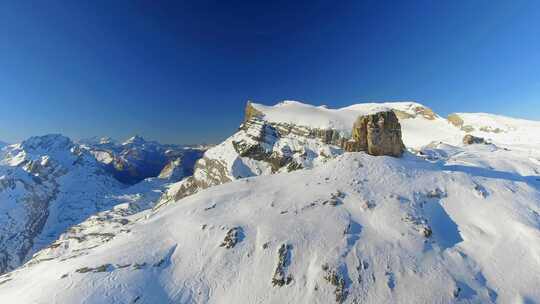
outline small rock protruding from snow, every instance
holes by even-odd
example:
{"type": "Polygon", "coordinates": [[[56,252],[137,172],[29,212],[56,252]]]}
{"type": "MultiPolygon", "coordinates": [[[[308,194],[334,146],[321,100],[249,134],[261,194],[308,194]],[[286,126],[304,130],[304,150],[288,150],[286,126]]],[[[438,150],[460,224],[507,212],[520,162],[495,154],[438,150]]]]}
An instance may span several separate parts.
{"type": "Polygon", "coordinates": [[[272,278],[272,285],[281,287],[281,286],[290,284],[292,281],[292,276],[286,274],[286,270],[290,262],[290,250],[292,250],[292,246],[288,244],[282,244],[278,251],[278,263],[275,270],[274,274],[272,278]]]}
{"type": "Polygon", "coordinates": [[[463,138],[463,144],[467,145],[476,144],[484,144],[486,143],[485,139],[481,137],[477,137],[469,134],[466,134],[463,138]]]}
{"type": "Polygon", "coordinates": [[[484,187],[479,184],[475,184],[474,190],[476,195],[481,198],[486,198],[488,196],[488,192],[487,191],[484,187]]]}
{"type": "Polygon", "coordinates": [[[335,287],[334,293],[335,295],[336,303],[343,303],[346,299],[348,295],[348,291],[345,285],[345,280],[342,274],[336,269],[330,268],[327,263],[322,266],[324,273],[323,278],[329,283],[335,287]]]}
{"type": "Polygon", "coordinates": [[[243,234],[242,228],[240,227],[234,227],[230,229],[229,229],[223,241],[220,245],[220,247],[225,247],[226,249],[230,249],[235,247],[237,243],[241,241],[243,234]]]}
{"type": "Polygon", "coordinates": [[[375,208],[376,206],[375,202],[371,200],[367,200],[363,202],[361,206],[363,210],[371,210],[375,208]]]}

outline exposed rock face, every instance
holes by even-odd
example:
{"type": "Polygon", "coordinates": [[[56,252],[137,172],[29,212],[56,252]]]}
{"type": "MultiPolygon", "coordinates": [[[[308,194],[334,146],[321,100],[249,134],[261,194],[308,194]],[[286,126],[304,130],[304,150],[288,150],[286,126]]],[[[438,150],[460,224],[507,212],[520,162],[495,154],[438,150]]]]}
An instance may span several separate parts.
{"type": "Polygon", "coordinates": [[[459,115],[455,114],[450,114],[449,116],[448,114],[447,120],[455,126],[459,128],[462,128],[464,124],[464,122],[462,118],[459,115]]]}
{"type": "Polygon", "coordinates": [[[392,110],[396,115],[399,119],[409,119],[414,118],[418,116],[422,116],[424,118],[428,120],[433,120],[438,116],[431,109],[423,106],[416,106],[411,109],[414,113],[410,113],[396,109],[392,109],[392,110]]]}
{"type": "Polygon", "coordinates": [[[259,118],[263,116],[263,113],[256,109],[252,106],[250,101],[248,101],[245,109],[244,116],[244,122],[246,122],[250,120],[255,117],[259,117],[259,118]]]}
{"type": "Polygon", "coordinates": [[[426,119],[430,120],[434,120],[435,119],[437,115],[429,108],[420,106],[418,106],[414,108],[415,113],[422,116],[426,119]]]}
{"type": "Polygon", "coordinates": [[[467,145],[476,144],[484,144],[486,143],[485,139],[481,137],[478,137],[468,134],[466,135],[465,135],[463,139],[463,143],[467,145]]]}
{"type": "Polygon", "coordinates": [[[472,132],[475,130],[474,127],[473,127],[469,125],[465,125],[464,120],[457,114],[450,114],[449,116],[448,114],[447,120],[452,124],[463,131],[467,132],[468,133],[472,132]]]}
{"type": "Polygon", "coordinates": [[[279,287],[290,284],[292,280],[292,276],[286,274],[287,269],[290,264],[292,246],[289,244],[282,244],[278,251],[278,262],[273,276],[271,282],[274,287],[278,286],[279,287]]]}
{"type": "Polygon", "coordinates": [[[345,146],[345,150],[350,152],[365,151],[369,154],[375,156],[386,155],[398,157],[401,156],[404,150],[404,145],[401,138],[401,127],[396,115],[392,110],[378,112],[373,114],[360,116],[353,125],[352,136],[352,141],[347,142],[345,146]]]}
{"type": "Polygon", "coordinates": [[[479,130],[483,132],[492,133],[502,133],[505,131],[499,128],[487,126],[483,126],[485,127],[480,127],[479,130]]]}
{"type": "MultiPolygon", "coordinates": [[[[396,115],[392,110],[383,109],[379,112],[360,116],[352,127],[352,137],[338,130],[315,128],[287,123],[278,123],[265,120],[263,113],[256,109],[248,102],[245,111],[245,118],[237,132],[223,143],[208,150],[201,159],[196,162],[193,175],[185,179],[163,195],[160,201],[153,209],[157,209],[171,201],[176,201],[206,188],[246,177],[284,172],[313,167],[314,163],[321,163],[346,151],[351,152],[364,151],[373,156],[386,155],[397,157],[401,156],[405,148],[401,138],[401,128],[396,115]]],[[[419,109],[417,114],[429,113],[429,109],[423,110],[419,109]]]]}

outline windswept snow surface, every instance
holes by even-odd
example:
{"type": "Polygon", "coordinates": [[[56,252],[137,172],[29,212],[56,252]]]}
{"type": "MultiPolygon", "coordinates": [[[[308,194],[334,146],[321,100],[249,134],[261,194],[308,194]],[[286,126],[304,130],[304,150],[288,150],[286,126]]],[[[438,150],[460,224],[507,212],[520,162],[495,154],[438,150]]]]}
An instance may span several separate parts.
{"type": "Polygon", "coordinates": [[[483,137],[489,140],[500,144],[513,145],[530,146],[538,148],[540,145],[540,122],[522,119],[513,118],[499,115],[484,113],[455,113],[464,121],[463,126],[470,126],[474,129],[473,134],[483,137]]]}
{"type": "Polygon", "coordinates": [[[23,267],[0,278],[0,303],[337,303],[532,303],[540,301],[540,215],[540,165],[530,160],[530,155],[486,145],[460,147],[436,143],[422,151],[423,158],[408,153],[402,158],[374,157],[361,153],[347,153],[313,169],[244,179],[207,189],[161,209],[146,217],[112,229],[114,238],[88,246],[82,251],[71,250],[63,244],[43,251],[23,267]]]}
{"type": "Polygon", "coordinates": [[[263,119],[270,122],[281,123],[286,123],[313,128],[339,130],[344,136],[350,136],[353,124],[359,115],[364,115],[383,110],[391,109],[401,111],[410,117],[399,119],[402,126],[403,140],[407,147],[418,148],[435,140],[447,142],[455,144],[459,143],[465,133],[451,124],[445,119],[435,114],[429,117],[422,115],[420,111],[428,108],[416,102],[361,103],[338,109],[332,109],[322,106],[314,106],[295,101],[284,101],[273,106],[268,106],[252,103],[252,106],[257,110],[263,113],[263,119]]]}
{"type": "MultiPolygon", "coordinates": [[[[350,135],[353,123],[359,115],[364,115],[384,109],[392,109],[404,113],[410,117],[400,117],[400,123],[402,127],[403,139],[406,146],[412,148],[419,148],[433,141],[440,141],[456,145],[460,143],[466,132],[453,125],[446,119],[434,113],[430,115],[423,115],[425,110],[432,111],[420,103],[412,102],[361,103],[337,109],[330,109],[324,106],[315,106],[296,101],[283,101],[273,106],[269,106],[253,103],[252,106],[257,110],[263,113],[263,119],[270,122],[287,123],[314,128],[339,130],[345,135],[350,135]]],[[[482,137],[502,145],[520,145],[524,147],[540,147],[540,122],[508,117],[499,115],[483,113],[456,113],[463,121],[463,125],[472,127],[471,134],[482,137]]]]}

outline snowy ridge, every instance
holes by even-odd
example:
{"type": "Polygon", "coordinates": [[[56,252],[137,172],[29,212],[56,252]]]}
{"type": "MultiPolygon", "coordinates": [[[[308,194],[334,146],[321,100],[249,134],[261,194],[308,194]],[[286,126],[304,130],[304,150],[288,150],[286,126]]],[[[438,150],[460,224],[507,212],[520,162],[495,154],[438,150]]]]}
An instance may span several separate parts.
{"type": "Polygon", "coordinates": [[[336,109],[332,109],[322,106],[314,106],[296,101],[284,101],[272,106],[267,106],[255,103],[250,103],[254,108],[263,113],[263,120],[270,122],[291,124],[313,128],[324,129],[333,129],[346,134],[350,135],[352,126],[359,115],[366,115],[390,109],[395,109],[400,110],[411,115],[416,115],[415,108],[424,106],[417,103],[411,102],[377,103],[367,103],[352,105],[347,107],[336,109]]]}
{"type": "Polygon", "coordinates": [[[540,146],[540,122],[522,119],[513,118],[499,115],[484,113],[455,113],[462,121],[462,129],[474,134],[485,138],[493,142],[501,144],[510,144],[535,147],[540,146]]]}
{"type": "Polygon", "coordinates": [[[458,145],[465,133],[457,128],[425,106],[415,102],[398,102],[364,103],[357,104],[337,109],[331,109],[321,106],[314,106],[295,101],[285,101],[273,106],[265,106],[260,104],[250,103],[254,108],[263,114],[262,119],[269,122],[278,123],[287,123],[312,128],[336,130],[346,137],[350,136],[352,127],[358,116],[390,109],[394,110],[400,120],[405,145],[412,148],[419,148],[433,141],[443,141],[458,145]]]}
{"type": "MultiPolygon", "coordinates": [[[[246,120],[237,132],[220,144],[207,150],[202,159],[196,164],[193,176],[172,186],[158,206],[206,188],[240,178],[313,167],[343,153],[342,149],[334,144],[325,140],[324,132],[328,130],[341,137],[346,138],[350,137],[352,126],[358,116],[391,108],[396,114],[401,125],[403,143],[410,149],[417,150],[433,142],[443,142],[455,145],[462,145],[463,136],[468,133],[450,121],[441,117],[424,105],[413,102],[361,103],[338,109],[330,109],[324,106],[314,106],[296,101],[285,101],[273,106],[269,106],[248,102],[246,109],[246,120]],[[244,146],[258,151],[255,156],[241,151],[235,143],[240,143],[244,146]],[[314,131],[318,131],[324,136],[313,136],[314,131]],[[276,163],[280,165],[276,169],[276,163]]],[[[509,143],[527,145],[530,141],[513,137],[509,143]]],[[[477,131],[471,133],[477,135],[477,131]]]]}
{"type": "Polygon", "coordinates": [[[535,255],[540,249],[540,182],[528,174],[540,169],[528,162],[526,156],[513,156],[513,152],[488,146],[462,148],[442,145],[427,149],[424,154],[447,151],[447,155],[431,163],[410,154],[401,159],[368,156],[363,153],[348,153],[314,169],[246,179],[211,188],[189,197],[129,226],[129,232],[120,233],[113,239],[70,258],[67,264],[57,257],[49,261],[45,251],[24,267],[0,278],[0,300],[32,303],[54,290],[56,303],[129,303],[136,299],[142,303],[251,303],[255,302],[334,303],[432,303],[436,302],[499,303],[539,300],[540,296],[537,286],[540,263],[535,255]],[[484,156],[494,152],[502,155],[483,165],[484,156]],[[513,260],[519,254],[520,264],[513,260]]]}

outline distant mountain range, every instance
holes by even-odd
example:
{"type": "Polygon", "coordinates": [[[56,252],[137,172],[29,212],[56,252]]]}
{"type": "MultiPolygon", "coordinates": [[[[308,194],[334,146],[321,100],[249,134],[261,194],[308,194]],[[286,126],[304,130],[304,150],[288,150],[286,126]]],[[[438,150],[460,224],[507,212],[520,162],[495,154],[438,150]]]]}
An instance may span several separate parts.
{"type": "Polygon", "coordinates": [[[91,139],[76,143],[59,135],[36,137],[0,150],[0,271],[0,303],[411,303],[540,303],[540,276],[540,122],[482,113],[457,113],[445,118],[417,102],[367,103],[335,109],[286,100],[272,107],[248,102],[240,128],[222,143],[204,150],[161,144],[134,137],[120,144],[110,139],[91,139]]]}
{"type": "Polygon", "coordinates": [[[79,141],[83,147],[88,149],[96,158],[100,162],[105,166],[106,170],[110,172],[120,181],[127,184],[135,184],[146,178],[158,176],[163,168],[175,160],[182,159],[182,166],[181,171],[175,178],[191,175],[193,166],[195,161],[202,156],[202,149],[168,144],[163,144],[153,141],[147,141],[139,136],[134,136],[121,143],[118,143],[109,138],[93,139],[79,141]]]}
{"type": "Polygon", "coordinates": [[[72,226],[79,223],[95,213],[109,209],[120,203],[129,202],[138,210],[150,207],[147,196],[156,199],[166,183],[180,180],[184,175],[192,173],[195,160],[202,155],[202,150],[159,144],[155,142],[148,143],[141,138],[133,138],[122,144],[78,144],[61,135],[47,135],[29,138],[21,143],[4,147],[0,155],[0,274],[18,266],[34,252],[48,245],[72,226]],[[144,181],[146,185],[140,185],[143,179],[158,176],[166,166],[170,175],[161,175],[161,179],[144,181]],[[136,192],[138,188],[149,191],[148,186],[157,194],[136,192]],[[128,188],[121,183],[134,183],[139,182],[136,188],[128,188]],[[101,158],[102,155],[110,155],[114,165],[101,158]]]}

